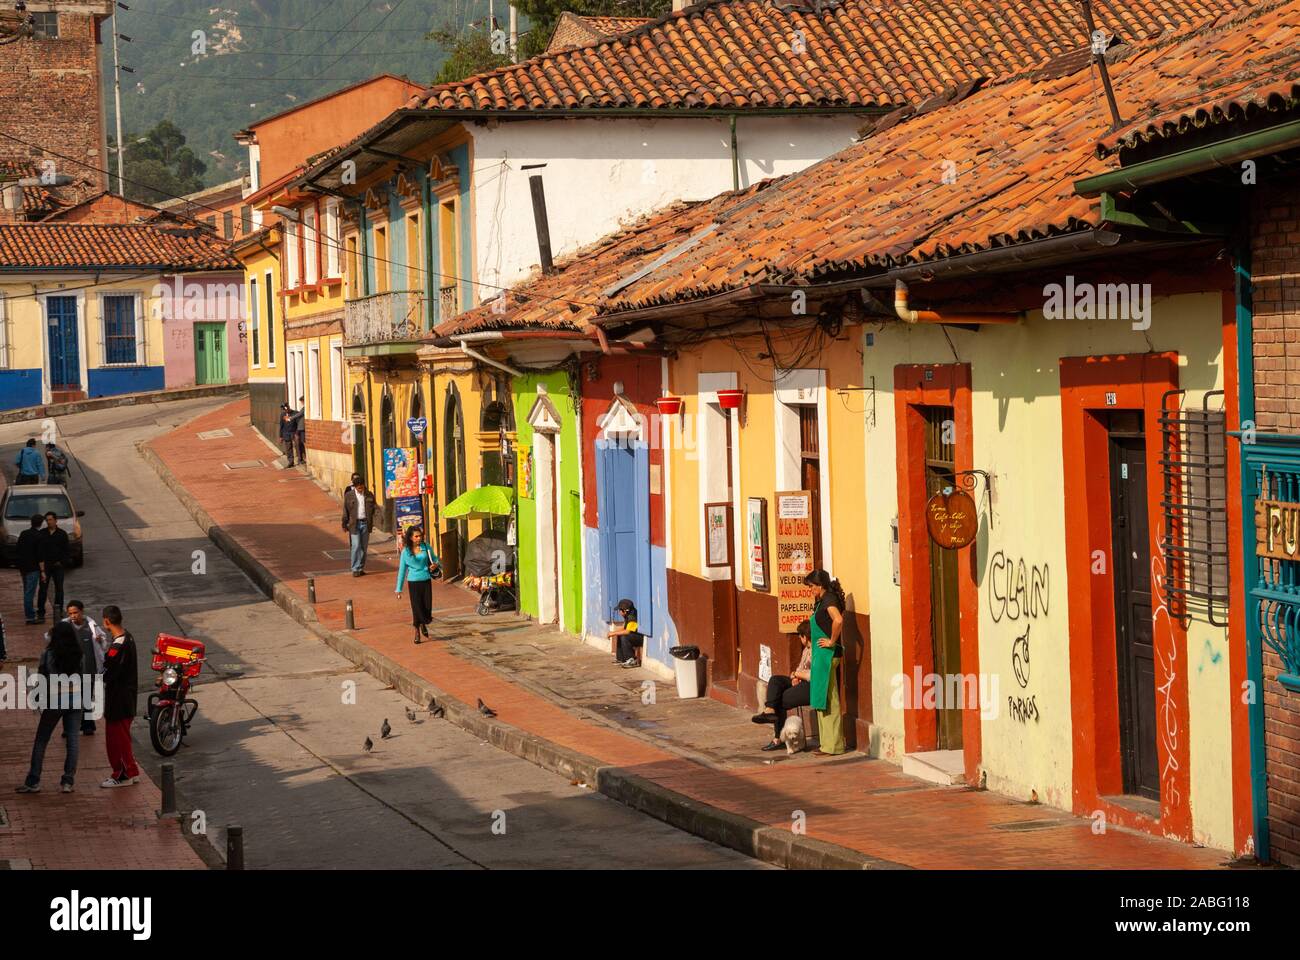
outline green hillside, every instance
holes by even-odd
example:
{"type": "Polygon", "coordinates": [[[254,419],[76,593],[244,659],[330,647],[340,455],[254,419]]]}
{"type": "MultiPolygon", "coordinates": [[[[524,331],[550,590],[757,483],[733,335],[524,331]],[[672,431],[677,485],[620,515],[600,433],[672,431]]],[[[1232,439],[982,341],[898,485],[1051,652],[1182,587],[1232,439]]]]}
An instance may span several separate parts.
{"type": "MultiPolygon", "coordinates": [[[[120,11],[116,31],[132,39],[119,44],[120,61],[135,71],[121,74],[124,139],[141,136],[161,120],[169,120],[180,128],[197,157],[207,165],[204,181],[209,186],[246,174],[246,154],[232,136],[251,122],[380,72],[396,73],[425,84],[433,78],[445,57],[442,49],[424,36],[434,28],[456,28],[486,18],[489,0],[236,0],[217,7],[212,0],[126,0],[130,10],[120,11]]],[[[112,138],[115,123],[112,84],[112,23],[105,23],[103,50],[108,132],[112,138]]],[[[495,12],[504,27],[508,8],[500,1],[495,12]]]]}

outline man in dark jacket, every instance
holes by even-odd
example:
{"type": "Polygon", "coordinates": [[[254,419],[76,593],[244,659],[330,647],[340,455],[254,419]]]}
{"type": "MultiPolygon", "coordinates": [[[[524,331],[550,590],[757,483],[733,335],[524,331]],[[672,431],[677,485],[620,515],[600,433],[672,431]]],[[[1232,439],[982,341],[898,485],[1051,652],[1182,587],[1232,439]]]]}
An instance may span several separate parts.
{"type": "Polygon", "coordinates": [[[100,785],[105,788],[123,787],[138,783],[140,772],[133,755],[130,726],[137,710],[138,687],[136,645],[130,633],[123,628],[121,608],[110,604],[103,609],[102,621],[112,639],[105,654],[104,673],[104,712],[106,749],[112,775],[100,785]]]}
{"type": "Polygon", "coordinates": [[[38,539],[44,519],[40,514],[34,514],[31,518],[29,529],[22,532],[19,536],[16,547],[16,564],[23,581],[23,599],[26,622],[29,626],[44,621],[43,601],[39,617],[35,605],[37,590],[41,580],[41,566],[38,551],[38,539]]]}
{"type": "Polygon", "coordinates": [[[287,402],[281,404],[281,411],[279,421],[279,437],[287,458],[286,469],[295,466],[296,436],[297,427],[293,412],[287,402]]]}
{"type": "Polygon", "coordinates": [[[295,442],[299,463],[306,465],[306,459],[305,398],[300,397],[300,406],[294,414],[295,442]]]}
{"type": "Polygon", "coordinates": [[[350,535],[351,545],[351,569],[354,577],[363,576],[369,536],[372,530],[377,507],[374,495],[367,490],[364,478],[355,472],[352,476],[352,486],[343,493],[343,504],[342,527],[350,535]]]}
{"type": "Polygon", "coordinates": [[[37,556],[43,567],[37,604],[39,620],[44,620],[46,601],[51,581],[55,587],[53,619],[61,619],[64,602],[64,571],[70,560],[70,541],[67,533],[58,526],[58,518],[53,511],[45,513],[46,527],[39,531],[37,539],[37,556]]]}

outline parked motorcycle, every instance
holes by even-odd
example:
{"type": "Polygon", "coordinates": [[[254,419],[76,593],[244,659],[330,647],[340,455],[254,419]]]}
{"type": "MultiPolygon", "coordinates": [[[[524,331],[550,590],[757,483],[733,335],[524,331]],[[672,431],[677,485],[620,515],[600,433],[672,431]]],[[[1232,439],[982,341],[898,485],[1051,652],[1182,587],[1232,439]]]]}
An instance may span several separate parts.
{"type": "Polygon", "coordinates": [[[159,674],[158,691],[149,695],[148,702],[149,733],[153,747],[161,756],[170,757],[179,750],[197,710],[197,701],[189,697],[190,685],[198,676],[205,658],[205,646],[203,642],[159,633],[152,654],[151,668],[159,674]]]}

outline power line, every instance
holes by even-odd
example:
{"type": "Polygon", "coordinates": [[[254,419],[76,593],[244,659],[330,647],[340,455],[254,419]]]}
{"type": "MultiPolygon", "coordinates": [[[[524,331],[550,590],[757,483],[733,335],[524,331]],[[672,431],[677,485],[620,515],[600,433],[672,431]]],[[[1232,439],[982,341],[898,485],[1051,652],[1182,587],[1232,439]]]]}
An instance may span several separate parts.
{"type": "MultiPolygon", "coordinates": [[[[364,12],[369,9],[369,0],[362,0],[362,5],[354,12],[352,16],[345,20],[341,27],[329,36],[324,39],[317,48],[311,52],[315,55],[319,55],[330,43],[341,35],[344,29],[354,22],[364,12]]],[[[282,67],[267,75],[268,80],[280,74],[287,67],[282,67]]],[[[358,44],[373,34],[373,30],[363,35],[358,44]]],[[[330,64],[338,63],[337,59],[330,64]]],[[[330,0],[331,5],[335,0],[330,0]]],[[[318,74],[323,71],[317,71],[318,74]]]]}
{"type": "MultiPolygon", "coordinates": [[[[406,0],[397,0],[394,4],[384,16],[379,20],[374,29],[364,36],[358,39],[356,43],[349,47],[345,54],[353,52],[359,46],[391,17],[401,8],[406,0]]],[[[327,69],[337,64],[343,55],[339,55],[332,60],[323,68],[317,73],[322,73],[327,69]]]]}
{"type": "MultiPolygon", "coordinates": [[[[375,33],[404,34],[408,35],[412,32],[410,28],[404,29],[374,30],[368,29],[340,30],[332,28],[317,28],[286,26],[270,24],[256,24],[233,21],[234,25],[241,31],[248,30],[259,30],[280,31],[290,33],[375,33]]],[[[185,23],[197,29],[211,29],[215,24],[211,22],[204,23],[195,21],[194,17],[164,13],[160,11],[133,6],[131,10],[146,14],[150,17],[157,17],[185,23]]]]}

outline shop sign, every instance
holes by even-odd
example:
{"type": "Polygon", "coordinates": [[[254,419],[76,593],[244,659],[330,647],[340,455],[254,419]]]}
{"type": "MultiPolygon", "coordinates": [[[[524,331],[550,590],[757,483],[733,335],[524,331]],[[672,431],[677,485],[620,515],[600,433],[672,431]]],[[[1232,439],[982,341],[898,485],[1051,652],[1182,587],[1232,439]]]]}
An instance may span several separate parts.
{"type": "Polygon", "coordinates": [[[1255,506],[1256,528],[1256,552],[1258,556],[1286,560],[1300,560],[1300,503],[1271,500],[1257,500],[1255,506]]]}
{"type": "Polygon", "coordinates": [[[705,523],[707,552],[706,567],[725,567],[731,565],[731,520],[730,505],[726,503],[711,503],[705,505],[705,523]]]}
{"type": "Polygon", "coordinates": [[[925,510],[927,529],[932,540],[938,545],[946,549],[957,549],[969,545],[975,538],[978,528],[977,508],[974,499],[963,491],[950,488],[933,495],[927,502],[925,510]]]}
{"type": "Polygon", "coordinates": [[[384,448],[384,483],[385,499],[396,499],[400,497],[418,497],[420,493],[419,479],[417,466],[418,459],[414,448],[384,448]]]}
{"type": "Polygon", "coordinates": [[[770,588],[767,579],[767,543],[766,500],[762,498],[747,498],[746,517],[746,551],[751,589],[766,591],[770,588]]]}
{"type": "Polygon", "coordinates": [[[403,536],[408,528],[415,526],[424,526],[423,517],[422,502],[420,496],[405,496],[394,499],[394,517],[399,539],[403,536]]]}
{"type": "Polygon", "coordinates": [[[812,493],[808,491],[776,492],[776,564],[778,611],[778,629],[784,633],[795,633],[800,623],[810,617],[813,607],[813,589],[802,581],[812,570],[814,551],[812,507],[812,493]]]}

